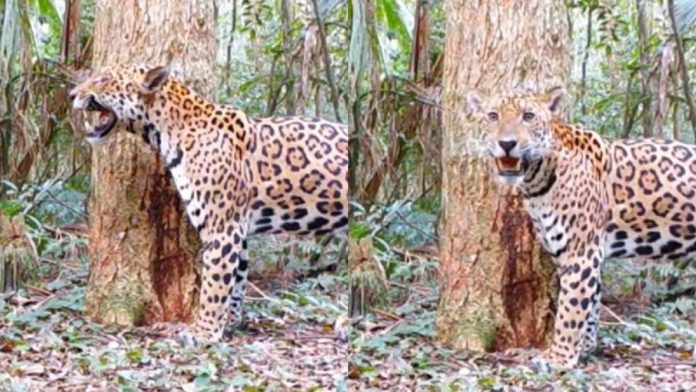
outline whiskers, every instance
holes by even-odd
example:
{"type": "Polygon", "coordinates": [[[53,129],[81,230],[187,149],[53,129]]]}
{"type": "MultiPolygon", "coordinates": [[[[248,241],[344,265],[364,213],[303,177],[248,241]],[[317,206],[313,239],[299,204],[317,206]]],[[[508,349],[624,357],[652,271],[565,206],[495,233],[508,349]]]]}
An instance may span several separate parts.
{"type": "Polygon", "coordinates": [[[527,159],[532,160],[540,159],[554,155],[557,151],[553,150],[552,148],[546,147],[540,147],[536,146],[534,147],[529,147],[523,150],[523,154],[527,159]]]}

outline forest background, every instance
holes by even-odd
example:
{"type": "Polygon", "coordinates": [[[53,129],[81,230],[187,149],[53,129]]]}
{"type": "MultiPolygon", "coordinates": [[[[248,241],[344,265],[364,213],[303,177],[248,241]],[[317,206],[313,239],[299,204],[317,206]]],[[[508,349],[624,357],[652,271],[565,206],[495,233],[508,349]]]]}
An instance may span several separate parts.
{"type": "MultiPolygon", "coordinates": [[[[602,342],[611,349],[595,366],[554,379],[525,370],[504,371],[493,361],[451,351],[436,340],[435,327],[439,294],[438,272],[442,178],[444,62],[459,53],[445,51],[447,7],[458,2],[439,0],[230,0],[214,2],[218,50],[215,59],[216,98],[257,115],[296,113],[317,114],[347,122],[351,128],[351,172],[352,206],[350,271],[345,261],[346,242],[321,243],[273,238],[256,245],[265,251],[251,274],[258,290],[251,294],[251,314],[300,322],[320,320],[327,327],[349,310],[353,326],[348,376],[358,385],[380,389],[397,385],[448,390],[472,385],[489,390],[503,383],[542,388],[548,385],[581,388],[647,382],[685,382],[680,368],[663,363],[693,360],[696,267],[680,261],[665,264],[607,263],[604,273],[607,311],[614,313],[602,325],[602,342]],[[655,378],[656,369],[666,378],[655,378]]],[[[70,84],[67,70],[79,70],[91,65],[95,8],[93,0],[0,0],[0,217],[13,234],[2,240],[3,290],[21,284],[20,296],[0,298],[0,315],[8,328],[0,328],[0,351],[22,352],[28,370],[0,375],[0,385],[22,386],[22,376],[42,380],[63,372],[66,361],[86,385],[107,381],[134,388],[156,382],[159,373],[124,371],[123,363],[168,369],[180,353],[162,348],[159,357],[137,348],[111,350],[108,334],[83,320],[87,257],[86,215],[89,207],[91,151],[77,131],[66,97],[70,84]],[[72,352],[50,351],[37,369],[37,353],[27,347],[56,334],[72,352]],[[17,317],[17,307],[28,310],[17,317]]],[[[587,0],[554,2],[562,7],[570,32],[569,119],[584,124],[607,137],[664,136],[692,142],[696,133],[694,28],[696,8],[692,1],[587,0]]],[[[259,364],[245,358],[234,367],[217,360],[203,362],[190,353],[181,369],[163,381],[219,389],[232,385],[282,387],[297,381],[279,374],[276,363],[259,364]]],[[[331,366],[322,376],[338,389],[347,385],[331,376],[331,366]]],[[[314,361],[312,346],[296,360],[314,361]]],[[[211,358],[224,357],[224,353],[209,353],[211,358]]]]}

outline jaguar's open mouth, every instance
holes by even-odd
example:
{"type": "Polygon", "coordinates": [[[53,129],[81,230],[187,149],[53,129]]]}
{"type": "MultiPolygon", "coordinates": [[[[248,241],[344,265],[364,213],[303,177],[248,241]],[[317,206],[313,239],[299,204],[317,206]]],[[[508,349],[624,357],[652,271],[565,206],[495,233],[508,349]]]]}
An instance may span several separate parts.
{"type": "Polygon", "coordinates": [[[516,177],[524,175],[524,165],[523,159],[514,157],[504,156],[506,157],[500,157],[495,159],[496,165],[498,169],[498,175],[505,177],[516,177]]]}
{"type": "Polygon", "coordinates": [[[88,105],[84,109],[89,112],[98,113],[97,123],[91,125],[88,123],[85,124],[88,129],[92,130],[87,133],[86,137],[90,143],[95,143],[102,139],[110,133],[116,125],[118,119],[114,111],[98,103],[94,98],[90,98],[88,105]]]}

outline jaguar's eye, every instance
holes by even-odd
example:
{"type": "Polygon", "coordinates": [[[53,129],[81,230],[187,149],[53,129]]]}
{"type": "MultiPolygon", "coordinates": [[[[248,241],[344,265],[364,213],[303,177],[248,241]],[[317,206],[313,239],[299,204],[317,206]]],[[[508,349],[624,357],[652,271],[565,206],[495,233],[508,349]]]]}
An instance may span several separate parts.
{"type": "Polygon", "coordinates": [[[494,122],[498,121],[499,117],[498,113],[494,112],[489,112],[487,116],[490,121],[494,122]]]}
{"type": "Polygon", "coordinates": [[[535,118],[535,114],[531,112],[525,112],[523,115],[523,120],[526,121],[531,121],[535,118]]]}

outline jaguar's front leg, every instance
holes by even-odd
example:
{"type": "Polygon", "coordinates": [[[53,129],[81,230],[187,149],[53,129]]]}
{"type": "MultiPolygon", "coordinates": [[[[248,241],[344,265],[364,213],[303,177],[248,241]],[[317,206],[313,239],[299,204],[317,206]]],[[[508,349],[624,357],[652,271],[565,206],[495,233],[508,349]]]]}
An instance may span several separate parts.
{"type": "Polygon", "coordinates": [[[243,308],[246,289],[247,285],[248,265],[249,260],[248,258],[247,241],[246,239],[242,241],[242,250],[240,254],[238,267],[235,270],[235,282],[230,301],[230,318],[225,328],[224,336],[230,339],[235,330],[241,326],[243,322],[243,308]]]}
{"type": "Polygon", "coordinates": [[[588,355],[596,351],[598,344],[598,334],[599,316],[601,308],[601,282],[598,276],[596,283],[596,300],[593,305],[589,315],[584,338],[583,354],[588,355]]]}
{"type": "Polygon", "coordinates": [[[235,285],[235,273],[240,262],[240,256],[243,250],[241,237],[237,231],[234,235],[229,236],[221,235],[216,235],[209,238],[202,236],[205,244],[202,256],[203,263],[201,277],[200,300],[198,317],[191,330],[194,339],[210,342],[216,342],[220,341],[229,316],[228,308],[235,285]]]}
{"type": "Polygon", "coordinates": [[[599,301],[599,260],[601,260],[601,250],[591,250],[579,258],[566,257],[556,261],[562,268],[560,281],[561,285],[557,314],[555,319],[553,345],[545,352],[544,359],[559,368],[571,368],[577,365],[579,357],[586,344],[585,338],[590,329],[595,333],[596,329],[596,320],[592,320],[592,315],[599,301]],[[593,326],[589,326],[590,321],[593,326]]]}

